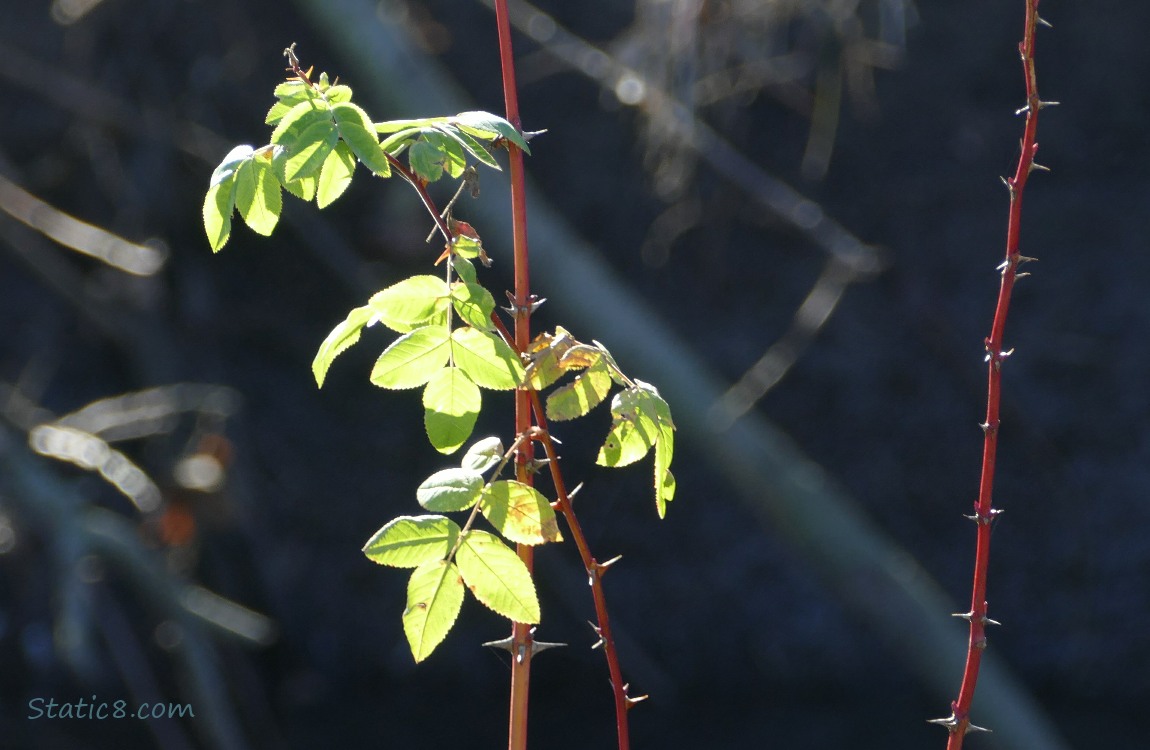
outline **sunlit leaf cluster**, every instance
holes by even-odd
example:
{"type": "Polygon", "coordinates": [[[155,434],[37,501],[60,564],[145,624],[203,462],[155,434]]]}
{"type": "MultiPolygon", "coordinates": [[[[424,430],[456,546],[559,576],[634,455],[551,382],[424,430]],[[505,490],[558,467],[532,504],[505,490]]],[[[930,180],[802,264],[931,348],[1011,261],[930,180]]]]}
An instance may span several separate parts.
{"type": "Polygon", "coordinates": [[[537,623],[541,614],[532,576],[511,545],[538,545],[562,540],[554,504],[520,474],[515,480],[500,477],[515,451],[547,430],[546,424],[581,418],[610,399],[611,423],[596,460],[599,465],[621,468],[654,453],[654,493],[660,518],[676,491],[671,469],[675,429],[669,407],[653,386],[627,377],[602,343],[581,343],[562,327],[536,337],[525,351],[517,351],[499,318],[494,295],[479,282],[475,260],[484,266],[491,264],[476,228],[452,215],[455,200],[440,214],[423,188],[442,177],[462,182],[457,197],[474,182],[478,164],[500,169],[494,154],[511,144],[529,154],[526,137],[505,119],[483,112],[466,112],[453,116],[376,123],[353,101],[350,87],[301,71],[290,47],[287,51],[295,76],[277,86],[265,123],[273,128],[268,145],[235,147],[213,172],[203,208],[204,226],[214,252],[227,243],[235,210],[254,232],[270,236],[283,210],[283,191],[325,208],[349,188],[358,164],[382,179],[399,172],[420,194],[444,240],[438,274],[417,274],[392,284],[348,312],[321,343],[311,367],[321,388],[335,359],[378,324],[396,334],[377,357],[369,375],[373,384],[391,390],[420,389],[427,439],[441,454],[453,454],[470,440],[483,404],[483,390],[539,392],[543,408],[534,432],[518,435],[509,451],[496,436],[474,441],[456,466],[436,471],[416,489],[416,500],[429,515],[396,517],[373,535],[362,551],[378,564],[412,569],[402,622],[415,661],[429,656],[452,628],[468,590],[484,605],[514,622],[537,623]],[[467,513],[462,524],[443,514],[467,513]]]}

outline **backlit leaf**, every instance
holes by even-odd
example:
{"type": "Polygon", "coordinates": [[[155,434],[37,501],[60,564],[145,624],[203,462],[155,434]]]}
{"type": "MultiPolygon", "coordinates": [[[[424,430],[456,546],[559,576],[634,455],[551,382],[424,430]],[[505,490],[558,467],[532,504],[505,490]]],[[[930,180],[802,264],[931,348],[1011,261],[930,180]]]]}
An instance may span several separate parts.
{"type": "Polygon", "coordinates": [[[372,123],[364,111],[356,105],[349,102],[341,102],[331,106],[331,110],[336,122],[340,136],[348,145],[357,158],[371,171],[380,177],[389,177],[391,172],[390,164],[385,153],[381,148],[372,123]]]}
{"type": "Polygon", "coordinates": [[[440,155],[439,159],[443,170],[453,179],[460,177],[466,167],[466,157],[464,147],[455,139],[449,137],[439,129],[428,129],[423,131],[423,138],[437,150],[440,155]]]}
{"type": "Polygon", "coordinates": [[[418,140],[410,146],[408,160],[413,172],[427,182],[434,182],[442,176],[444,169],[444,158],[442,153],[432,144],[425,140],[418,140]]]}
{"type": "Polygon", "coordinates": [[[344,193],[351,182],[356,163],[356,159],[346,144],[341,141],[335,145],[325,160],[318,176],[316,199],[318,207],[322,209],[329,205],[344,193]]]}
{"type": "Polygon", "coordinates": [[[471,111],[461,113],[450,119],[451,123],[466,132],[482,140],[493,140],[500,137],[504,138],[519,146],[525,153],[530,154],[530,148],[518,130],[505,119],[489,113],[480,111],[471,111]]]}
{"type": "Polygon", "coordinates": [[[316,118],[298,132],[294,141],[283,144],[288,154],[283,164],[283,178],[289,182],[302,177],[308,177],[317,174],[338,142],[338,135],[334,124],[329,116],[316,118]]]}
{"type": "Polygon", "coordinates": [[[473,506],[479,498],[484,485],[484,479],[479,472],[463,468],[450,468],[435,472],[417,488],[416,497],[421,506],[428,510],[439,512],[452,512],[465,510],[473,506]]]}
{"type": "Polygon", "coordinates": [[[383,324],[400,333],[407,333],[417,327],[445,320],[443,316],[450,304],[448,288],[443,278],[430,275],[416,275],[403,280],[375,294],[369,302],[383,324]]]}
{"type": "Polygon", "coordinates": [[[488,290],[479,284],[463,282],[457,282],[452,286],[451,297],[454,304],[454,308],[464,322],[473,327],[485,330],[489,330],[493,328],[491,316],[495,309],[495,300],[488,290]]]}
{"type": "Polygon", "coordinates": [[[394,133],[406,130],[419,130],[426,127],[430,127],[448,121],[447,117],[436,117],[432,118],[396,120],[378,123],[375,123],[373,127],[376,132],[381,134],[394,133]]]}
{"type": "Polygon", "coordinates": [[[430,515],[397,517],[376,532],[363,547],[364,554],[375,563],[394,567],[414,568],[429,562],[446,559],[455,545],[461,530],[457,523],[444,516],[430,515]]]}
{"type": "Polygon", "coordinates": [[[312,364],[312,370],[318,386],[322,386],[333,359],[358,341],[363,328],[372,318],[375,314],[371,307],[365,306],[352,309],[346,319],[336,326],[323,341],[312,364]]]}
{"type": "Polygon", "coordinates": [[[413,657],[417,663],[426,659],[444,639],[456,621],[464,598],[464,588],[459,569],[454,563],[444,560],[440,560],[427,563],[414,570],[408,583],[406,607],[402,617],[403,626],[413,657]]]}
{"type": "Polygon", "coordinates": [[[428,382],[434,374],[447,364],[450,346],[450,335],[445,325],[435,325],[418,328],[400,337],[383,352],[376,362],[370,376],[371,382],[381,387],[392,389],[402,389],[418,387],[428,382]]]}
{"type": "Polygon", "coordinates": [[[235,174],[235,202],[244,220],[253,231],[264,236],[270,236],[277,223],[282,209],[282,195],[279,181],[275,178],[268,160],[261,158],[252,158],[239,165],[235,174]]]}
{"type": "Polygon", "coordinates": [[[547,396],[546,403],[546,411],[548,419],[558,421],[574,419],[585,415],[605,399],[613,386],[613,382],[605,364],[600,361],[576,377],[571,383],[561,386],[547,396]]]}
{"type": "Polygon", "coordinates": [[[479,161],[496,170],[501,170],[500,166],[493,156],[482,143],[473,136],[455,126],[448,123],[437,124],[436,128],[459,143],[464,149],[479,161]]]}
{"type": "Polygon", "coordinates": [[[431,377],[424,391],[423,400],[425,411],[425,427],[430,443],[442,453],[449,454],[457,450],[470,437],[481,408],[482,397],[479,389],[459,367],[445,367],[431,377]]]}
{"type": "Polygon", "coordinates": [[[554,511],[548,499],[532,486],[513,480],[494,481],[482,490],[480,511],[502,535],[513,542],[532,545],[558,541],[562,539],[554,511]]]}
{"type": "Polygon", "coordinates": [[[249,145],[240,145],[232,149],[215,169],[210,178],[209,186],[212,187],[220,184],[232,176],[240,165],[252,156],[254,149],[249,145]]]}
{"type": "Polygon", "coordinates": [[[503,340],[494,334],[471,327],[458,328],[451,334],[452,356],[456,365],[466,372],[473,382],[482,387],[499,390],[508,390],[516,388],[525,376],[518,356],[503,340]]]}
{"type": "Polygon", "coordinates": [[[232,215],[235,205],[235,181],[230,175],[227,179],[210,187],[206,195],[203,210],[203,220],[206,233],[213,252],[218,252],[226,243],[230,236],[232,215]]]}
{"type": "Polygon", "coordinates": [[[456,554],[456,562],[466,585],[481,603],[503,616],[516,622],[534,624],[540,621],[540,610],[535,588],[530,572],[517,554],[497,537],[487,532],[472,529],[465,537],[456,554]]]}

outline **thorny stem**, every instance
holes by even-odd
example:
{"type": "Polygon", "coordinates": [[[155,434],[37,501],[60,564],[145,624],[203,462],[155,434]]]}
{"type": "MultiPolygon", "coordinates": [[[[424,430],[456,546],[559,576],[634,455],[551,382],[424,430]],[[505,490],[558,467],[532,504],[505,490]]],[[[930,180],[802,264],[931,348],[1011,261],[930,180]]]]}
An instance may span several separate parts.
{"type": "MultiPolygon", "coordinates": [[[[529,276],[525,184],[522,152],[516,144],[507,142],[511,190],[514,272],[513,314],[515,348],[522,352],[527,350],[530,342],[530,322],[531,306],[529,276]]],[[[531,626],[521,623],[513,623],[511,639],[512,667],[509,714],[509,750],[526,750],[531,655],[533,650],[531,626]]],[[[506,118],[513,127],[521,131],[508,12],[506,0],[496,0],[496,14],[506,118]]],[[[529,392],[521,387],[515,393],[515,434],[525,434],[532,426],[529,392]]],[[[533,483],[530,469],[534,456],[534,442],[529,442],[518,453],[516,460],[516,479],[527,484],[533,483]]],[[[519,543],[517,553],[529,571],[533,570],[533,547],[519,543]]]]}
{"type": "Polygon", "coordinates": [[[627,710],[645,697],[633,698],[628,697],[628,685],[623,682],[621,669],[611,628],[602,577],[614,560],[603,563],[598,562],[593,556],[572,506],[571,496],[567,489],[558,464],[558,458],[538,394],[532,390],[531,395],[536,420],[540,428],[540,438],[547,456],[557,499],[552,505],[564,516],[588,576],[588,582],[591,587],[598,625],[592,626],[599,638],[597,645],[602,645],[607,663],[615,703],[618,749],[625,750],[629,749],[629,729],[627,710]]]}
{"type": "Polygon", "coordinates": [[[984,444],[979,494],[972,519],[977,523],[977,539],[970,611],[957,615],[969,621],[970,630],[967,658],[958,697],[951,703],[951,716],[933,721],[949,728],[948,750],[960,750],[966,732],[982,729],[970,723],[970,711],[978,678],[982,653],[987,646],[986,625],[995,623],[987,617],[986,596],[992,521],[1001,510],[993,508],[992,499],[998,434],[1000,423],[1001,377],[1002,365],[1011,352],[1004,348],[1004,334],[1014,282],[1021,276],[1018,272],[1019,265],[1031,259],[1020,255],[1019,244],[1023,192],[1031,171],[1042,168],[1033,161],[1039,144],[1035,140],[1039,110],[1054,102],[1042,102],[1038,97],[1034,60],[1035,34],[1038,23],[1047,24],[1038,15],[1039,0],[1026,0],[1024,35],[1019,47],[1025,80],[1027,101],[1018,114],[1026,113],[1026,120],[1016,172],[1010,179],[1004,179],[1010,194],[1010,202],[1005,259],[1001,267],[1000,288],[990,335],[985,340],[988,380],[986,420],[983,424],[984,444]]]}

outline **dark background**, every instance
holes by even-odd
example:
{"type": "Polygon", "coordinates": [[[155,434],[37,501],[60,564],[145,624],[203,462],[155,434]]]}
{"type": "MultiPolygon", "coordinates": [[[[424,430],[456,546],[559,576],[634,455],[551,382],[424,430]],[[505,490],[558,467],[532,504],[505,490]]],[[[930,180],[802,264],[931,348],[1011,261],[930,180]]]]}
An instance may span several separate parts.
{"type": "MultiPolygon", "coordinates": [[[[195,582],[272,618],[277,635],[261,647],[211,635],[214,690],[238,717],[238,747],[494,747],[504,742],[507,664],[502,654],[476,645],[505,635],[503,622],[472,602],[435,656],[414,667],[401,633],[404,573],[371,565],[358,548],[388,518],[417,511],[412,488],[444,462],[423,440],[417,399],[378,391],[364,377],[385,339],[371,336],[339,361],[318,393],[307,365],[328,330],[372,291],[427,266],[426,220],[409,190],[361,177],[336,205],[322,213],[289,198],[274,238],[257,238],[237,221],[230,246],[212,258],[199,219],[210,170],[232,144],[267,140],[262,121],[289,41],[303,60],[352,84],[370,77],[287,3],[105,0],[78,17],[78,5],[5,2],[0,20],[0,174],[63,212],[170,254],[158,276],[134,279],[73,253],[0,213],[0,361],[5,431],[0,450],[131,523],[167,581],[195,582]],[[236,407],[223,417],[189,411],[156,435],[119,444],[165,491],[162,514],[144,519],[99,477],[25,451],[23,430],[101,398],[178,382],[227,385],[236,407]],[[211,453],[228,472],[223,489],[197,494],[171,478],[180,459],[211,453]]],[[[976,491],[986,390],[982,345],[994,305],[1008,199],[997,178],[1014,170],[1024,94],[1017,53],[1023,2],[800,3],[758,26],[731,24],[717,1],[702,5],[693,58],[676,57],[677,26],[658,26],[671,2],[539,3],[566,27],[684,93],[707,72],[785,52],[798,72],[697,109],[753,163],[795,186],[885,259],[883,272],[851,286],[827,323],[756,410],[788,432],[957,603],[967,600],[974,534],[963,520],[976,491]],[[825,173],[805,162],[821,68],[844,71],[845,88],[825,173]],[[851,47],[876,36],[880,9],[907,23],[906,46],[851,47]]],[[[1045,1],[1037,56],[1041,93],[1063,104],[1042,113],[1039,160],[1055,171],[1036,175],[1026,193],[1022,253],[1040,258],[1018,287],[1010,321],[997,504],[1009,510],[995,530],[991,577],[992,648],[1022,680],[1071,747],[1138,748],[1150,666],[1147,393],[1146,123],[1149,9],[1141,3],[1045,1]]],[[[607,586],[634,692],[653,695],[632,717],[635,747],[942,747],[943,731],[924,723],[948,704],[905,666],[899,646],[835,600],[795,543],[758,524],[699,452],[700,435],[680,435],[678,498],[661,524],[652,513],[645,468],[617,474],[589,468],[598,426],[564,432],[571,481],[589,482],[581,514],[598,557],[626,556],[607,586]]],[[[660,133],[658,115],[632,108],[517,35],[524,127],[546,129],[527,164],[540,192],[697,354],[733,382],[786,332],[827,257],[794,227],[660,133]]],[[[59,522],[28,511],[18,482],[0,481],[0,748],[215,747],[212,717],[165,723],[27,720],[30,698],[130,700],[143,673],[156,700],[197,703],[168,614],[127,572],[75,550],[59,522]],[[80,648],[61,645],[72,624],[91,635],[80,648]]],[[[533,747],[612,747],[611,697],[585,621],[593,615],[573,549],[541,552],[542,639],[572,646],[540,657],[533,674],[533,747]]],[[[484,110],[502,111],[492,13],[475,2],[436,0],[407,8],[415,46],[433,55],[484,110]]],[[[362,95],[357,98],[377,120],[439,112],[391,112],[362,95]]],[[[596,305],[595,290],[543,288],[542,296],[580,295],[596,305]]],[[[496,269],[508,286],[509,254],[495,247],[496,269]]],[[[623,360],[623,367],[658,385],[660,374],[623,360]]],[[[497,418],[479,428],[507,432],[497,418]]]]}

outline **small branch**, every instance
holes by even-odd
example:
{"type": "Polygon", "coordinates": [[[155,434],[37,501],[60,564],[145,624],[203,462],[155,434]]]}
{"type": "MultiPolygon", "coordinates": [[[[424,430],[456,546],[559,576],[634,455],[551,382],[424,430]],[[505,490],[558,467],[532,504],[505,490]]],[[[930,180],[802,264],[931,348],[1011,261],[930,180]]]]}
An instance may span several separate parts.
{"type": "Polygon", "coordinates": [[[1018,266],[1027,260],[1019,252],[1022,198],[1029,175],[1037,166],[1034,159],[1038,146],[1035,139],[1038,113],[1045,104],[1038,97],[1034,60],[1036,26],[1044,21],[1038,17],[1038,0],[1026,0],[1024,35],[1019,47],[1026,87],[1027,103],[1018,113],[1027,115],[1015,176],[1005,180],[1010,196],[1010,202],[1005,259],[999,267],[1001,274],[1000,289],[990,334],[984,341],[988,368],[987,411],[983,424],[984,444],[979,494],[971,520],[977,524],[977,539],[970,611],[958,615],[969,622],[970,630],[966,663],[958,697],[952,702],[950,716],[932,721],[948,728],[950,733],[946,750],[960,750],[966,733],[983,729],[970,723],[970,712],[978,679],[982,654],[987,645],[986,626],[995,623],[987,617],[988,607],[986,599],[992,523],[1001,510],[993,508],[993,489],[1000,418],[1002,365],[1013,351],[1005,349],[1004,334],[1014,282],[1019,277],[1018,266]]]}

